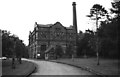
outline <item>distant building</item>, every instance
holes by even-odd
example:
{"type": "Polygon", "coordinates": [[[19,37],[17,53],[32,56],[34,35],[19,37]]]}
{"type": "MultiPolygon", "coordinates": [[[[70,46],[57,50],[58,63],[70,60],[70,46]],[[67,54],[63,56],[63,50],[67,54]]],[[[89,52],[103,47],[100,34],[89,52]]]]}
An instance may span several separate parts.
{"type": "Polygon", "coordinates": [[[48,54],[45,53],[49,52],[49,50],[56,47],[56,45],[60,45],[63,49],[65,53],[66,46],[70,44],[75,45],[76,41],[75,35],[75,31],[73,27],[73,26],[68,27],[64,27],[60,22],[56,22],[55,24],[42,25],[43,24],[37,24],[37,22],[35,22],[35,26],[33,32],[30,32],[29,35],[29,53],[30,51],[29,56],[32,58],[38,58],[36,57],[41,56],[41,58],[46,58],[46,59],[48,58],[48,54]],[[38,56],[36,55],[39,54],[38,56]]]}
{"type": "Polygon", "coordinates": [[[72,5],[73,7],[73,26],[68,27],[64,27],[60,22],[56,22],[55,24],[42,25],[43,24],[37,24],[37,22],[35,22],[35,26],[33,32],[30,32],[29,35],[29,54],[31,58],[36,58],[40,57],[41,58],[48,59],[52,57],[53,57],[57,56],[54,54],[54,50],[58,44],[59,45],[62,47],[64,54],[65,52],[65,50],[67,46],[71,44],[75,48],[74,51],[76,54],[77,42],[77,37],[78,39],[77,34],[78,36],[77,31],[77,19],[76,8],[76,4],[74,1],[72,5]]]}

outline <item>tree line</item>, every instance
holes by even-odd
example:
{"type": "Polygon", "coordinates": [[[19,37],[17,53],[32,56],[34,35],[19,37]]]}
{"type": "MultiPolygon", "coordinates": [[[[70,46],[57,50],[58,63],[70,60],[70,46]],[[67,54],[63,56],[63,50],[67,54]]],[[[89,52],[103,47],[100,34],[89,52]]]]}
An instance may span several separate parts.
{"type": "Polygon", "coordinates": [[[28,58],[29,57],[28,52],[27,45],[26,47],[22,40],[18,39],[20,38],[16,36],[17,35],[12,34],[8,31],[6,30],[2,30],[2,56],[9,57],[7,58],[12,58],[14,56],[18,58],[20,57],[24,57],[28,58]]]}
{"type": "Polygon", "coordinates": [[[118,34],[119,36],[118,27],[120,19],[120,1],[118,2],[113,2],[111,3],[112,7],[110,10],[110,13],[108,13],[108,12],[102,5],[98,4],[94,4],[92,8],[90,10],[90,14],[86,16],[88,17],[92,20],[95,20],[96,22],[96,31],[90,30],[89,29],[84,32],[86,33],[82,33],[81,31],[81,35],[84,35],[81,40],[80,38],[78,41],[78,46],[77,55],[79,56],[86,55],[91,56],[95,56],[96,54],[96,40],[97,42],[96,38],[98,38],[98,51],[100,56],[106,58],[118,58],[118,38],[119,40],[118,34]],[[97,23],[100,22],[100,24],[97,23]]]}

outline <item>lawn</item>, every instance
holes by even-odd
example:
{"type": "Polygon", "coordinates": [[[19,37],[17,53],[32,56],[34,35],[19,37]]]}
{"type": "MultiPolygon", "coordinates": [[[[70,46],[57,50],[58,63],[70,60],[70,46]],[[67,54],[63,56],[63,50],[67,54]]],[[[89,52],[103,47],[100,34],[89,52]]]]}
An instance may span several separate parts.
{"type": "Polygon", "coordinates": [[[33,63],[26,61],[22,61],[22,64],[19,64],[16,60],[15,65],[16,63],[16,68],[14,69],[12,69],[11,64],[12,64],[11,60],[3,60],[2,63],[2,75],[29,75],[27,74],[31,73],[31,70],[32,72],[35,67],[33,63]]]}
{"type": "Polygon", "coordinates": [[[93,70],[98,73],[105,75],[120,75],[119,67],[118,66],[120,63],[118,60],[112,59],[100,59],[100,65],[97,65],[97,59],[95,58],[75,58],[74,60],[70,59],[63,59],[53,60],[56,61],[61,62],[74,65],[82,67],[85,67],[89,69],[93,70]]]}

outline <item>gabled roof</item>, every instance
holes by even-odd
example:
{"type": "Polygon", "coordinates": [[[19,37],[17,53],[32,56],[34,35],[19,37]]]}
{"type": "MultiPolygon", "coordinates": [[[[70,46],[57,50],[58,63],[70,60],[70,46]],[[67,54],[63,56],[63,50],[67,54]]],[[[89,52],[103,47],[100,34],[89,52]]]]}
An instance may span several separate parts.
{"type": "Polygon", "coordinates": [[[60,23],[61,22],[56,22],[55,24],[50,27],[52,27],[56,25],[58,25],[64,28],[65,29],[67,28],[60,23]]]}
{"type": "Polygon", "coordinates": [[[53,25],[54,24],[45,24],[47,25],[41,24],[37,24],[37,26],[42,27],[49,27],[53,25]]]}
{"type": "Polygon", "coordinates": [[[36,21],[35,24],[39,27],[44,27],[48,28],[53,26],[57,24],[59,24],[66,29],[70,30],[73,29],[73,26],[68,27],[64,27],[60,22],[56,22],[55,24],[45,24],[47,25],[43,24],[38,24],[36,21]]]}
{"type": "Polygon", "coordinates": [[[53,26],[58,24],[63,27],[65,28],[60,22],[56,22],[53,26]]]}

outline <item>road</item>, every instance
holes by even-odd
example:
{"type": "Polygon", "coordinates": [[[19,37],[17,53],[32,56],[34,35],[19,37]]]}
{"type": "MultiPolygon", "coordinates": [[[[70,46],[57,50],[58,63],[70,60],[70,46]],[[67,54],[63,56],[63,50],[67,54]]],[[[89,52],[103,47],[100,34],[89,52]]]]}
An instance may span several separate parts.
{"type": "Polygon", "coordinates": [[[82,70],[79,68],[64,64],[57,63],[53,62],[46,61],[34,60],[27,60],[35,63],[38,65],[37,68],[36,72],[33,73],[32,76],[29,77],[32,77],[36,75],[93,75],[89,72],[84,70],[82,70]]]}

